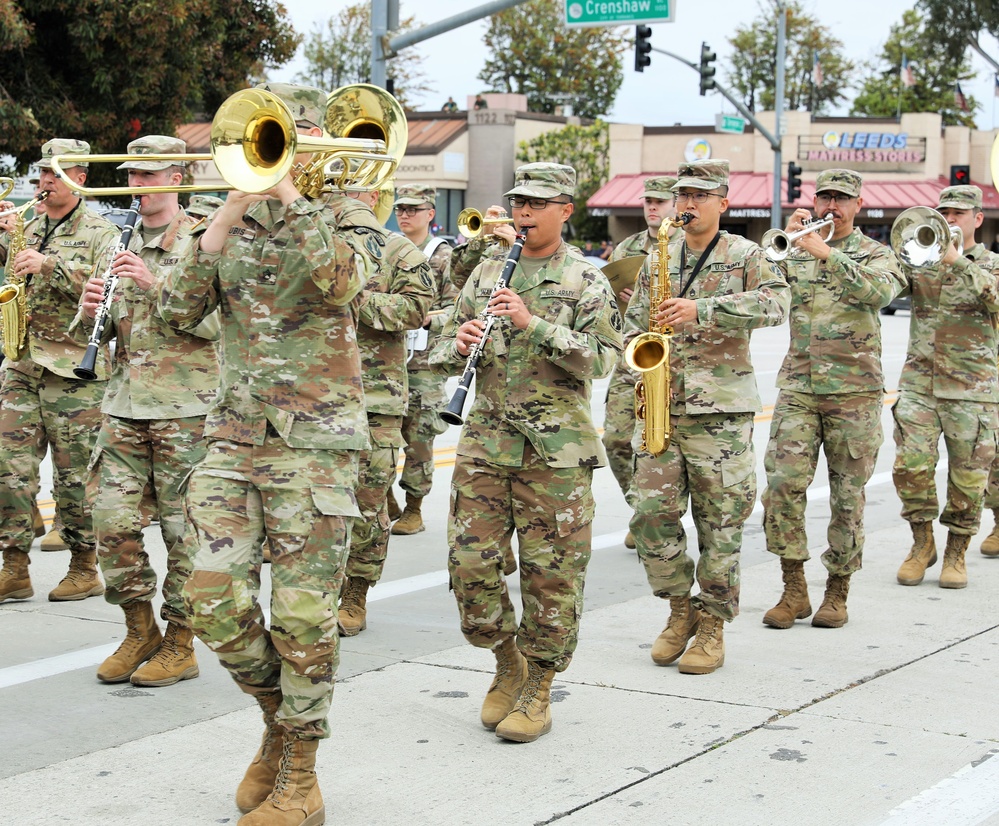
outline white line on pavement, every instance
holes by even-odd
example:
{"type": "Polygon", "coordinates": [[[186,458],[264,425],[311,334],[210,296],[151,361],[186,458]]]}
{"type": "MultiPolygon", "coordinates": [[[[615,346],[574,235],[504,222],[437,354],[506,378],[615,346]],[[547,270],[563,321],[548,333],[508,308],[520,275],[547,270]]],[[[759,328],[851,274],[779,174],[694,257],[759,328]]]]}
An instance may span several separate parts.
{"type": "Polygon", "coordinates": [[[892,810],[881,826],[937,826],[945,822],[949,826],[975,826],[994,816],[999,809],[999,759],[993,751],[983,760],[966,766],[892,810]]]}

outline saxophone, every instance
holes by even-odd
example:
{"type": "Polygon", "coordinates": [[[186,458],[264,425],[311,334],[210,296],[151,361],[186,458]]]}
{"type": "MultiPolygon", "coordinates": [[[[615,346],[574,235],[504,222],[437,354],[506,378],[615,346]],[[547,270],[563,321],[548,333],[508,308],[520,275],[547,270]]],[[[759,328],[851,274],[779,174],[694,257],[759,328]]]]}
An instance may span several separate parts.
{"type": "Polygon", "coordinates": [[[670,440],[669,410],[670,406],[670,339],[675,333],[670,325],[656,323],[655,316],[662,302],[672,297],[672,291],[669,272],[668,234],[671,227],[682,227],[694,217],[688,213],[684,213],[673,220],[663,220],[657,234],[657,249],[650,261],[650,277],[649,330],[636,336],[626,348],[624,357],[628,367],[642,376],[635,386],[636,421],[644,422],[641,449],[655,456],[661,455],[669,446],[670,440]]]}
{"type": "Polygon", "coordinates": [[[43,191],[35,199],[12,211],[14,218],[14,226],[8,235],[9,240],[6,265],[4,272],[4,283],[0,288],[0,332],[3,354],[9,361],[17,361],[23,358],[25,354],[27,333],[27,308],[26,279],[14,273],[14,258],[26,248],[24,233],[24,214],[47,196],[47,192],[43,191]]]}

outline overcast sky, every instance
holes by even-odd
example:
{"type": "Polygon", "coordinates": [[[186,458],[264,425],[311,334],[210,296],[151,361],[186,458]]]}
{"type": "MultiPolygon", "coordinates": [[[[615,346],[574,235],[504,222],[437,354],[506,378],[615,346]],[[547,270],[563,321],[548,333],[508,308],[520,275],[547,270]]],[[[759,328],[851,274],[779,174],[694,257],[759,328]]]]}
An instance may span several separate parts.
{"type": "MultiPolygon", "coordinates": [[[[719,94],[698,95],[698,73],[668,57],[652,52],[653,64],[642,73],[632,71],[632,52],[625,54],[625,79],[609,117],[614,122],[641,123],[648,126],[681,124],[698,125],[713,123],[716,113],[733,109],[719,94]]],[[[706,41],[718,53],[718,77],[723,83],[730,52],[728,39],[739,25],[749,25],[760,13],[760,4],[752,0],[676,0],[675,22],[653,25],[652,45],[678,54],[696,63],[699,59],[701,41],[706,41]]],[[[426,57],[423,65],[429,84],[437,90],[420,101],[422,110],[437,110],[450,94],[462,106],[466,96],[484,90],[477,77],[485,62],[486,51],[481,40],[487,26],[484,19],[413,47],[426,57]]],[[[878,57],[891,25],[900,22],[903,11],[913,7],[916,0],[805,0],[803,7],[842,42],[847,57],[857,63],[878,57]]],[[[977,124],[987,130],[998,124],[992,68],[976,53],[972,63],[979,77],[961,86],[966,95],[978,97],[977,124]]],[[[304,34],[352,3],[346,0],[283,0],[296,29],[304,34]]],[[[482,4],[476,0],[433,0],[429,2],[401,1],[401,17],[415,16],[422,25],[432,23],[482,4]]],[[[299,54],[293,62],[270,74],[274,81],[290,81],[304,66],[299,54]]],[[[981,45],[994,57],[999,60],[999,43],[986,35],[981,45]]],[[[835,114],[848,114],[847,107],[835,114]]]]}

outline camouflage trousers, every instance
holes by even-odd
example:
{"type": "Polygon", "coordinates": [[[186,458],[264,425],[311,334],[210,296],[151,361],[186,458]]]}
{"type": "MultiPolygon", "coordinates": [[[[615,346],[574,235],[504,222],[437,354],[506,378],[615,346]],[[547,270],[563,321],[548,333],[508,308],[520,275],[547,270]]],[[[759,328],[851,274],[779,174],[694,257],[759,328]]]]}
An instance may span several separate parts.
{"type": "Polygon", "coordinates": [[[462,633],[473,646],[489,648],[516,634],[518,646],[526,657],[563,672],[568,666],[577,644],[586,569],[590,558],[594,502],[591,490],[592,468],[549,468],[529,445],[521,468],[497,466],[480,459],[458,456],[453,475],[448,530],[450,580],[458,605],[462,633]],[[519,627],[504,575],[513,572],[511,540],[515,529],[518,537],[522,615],[519,627]]]}
{"type": "Polygon", "coordinates": [[[955,534],[974,535],[978,531],[985,492],[991,466],[996,456],[996,442],[999,414],[995,403],[941,399],[923,394],[902,391],[893,408],[896,454],[893,470],[894,485],[903,505],[901,515],[908,522],[930,522],[940,516],[939,521],[955,534]],[[935,477],[939,456],[939,441],[942,432],[947,451],[948,463],[946,503],[941,514],[938,502],[935,477]]]}
{"type": "Polygon", "coordinates": [[[415,497],[422,498],[428,495],[432,487],[434,468],[433,443],[436,436],[446,431],[448,426],[440,416],[441,405],[428,406],[427,402],[431,397],[435,402],[441,393],[426,394],[410,387],[409,402],[407,412],[402,421],[402,437],[406,444],[404,465],[400,478],[400,487],[408,494],[415,497]]]}
{"type": "Polygon", "coordinates": [[[369,414],[369,434],[373,447],[369,450],[359,452],[359,479],[356,491],[356,499],[361,518],[353,526],[349,555],[346,566],[346,575],[375,583],[380,579],[385,563],[391,531],[391,522],[388,516],[387,497],[395,480],[398,458],[398,447],[401,441],[401,417],[369,414]]]}
{"type": "Polygon", "coordinates": [[[209,440],[206,457],[191,474],[185,503],[195,539],[191,574],[183,588],[192,627],[199,638],[214,651],[242,691],[254,695],[280,688],[282,699],[277,718],[286,731],[305,739],[329,737],[328,716],[339,659],[337,602],[343,581],[352,517],[359,515],[353,493],[357,478],[356,452],[291,448],[270,432],[261,446],[209,440]],[[265,541],[272,555],[269,630],[259,603],[262,550],[265,541]]]}
{"type": "Polygon", "coordinates": [[[753,413],[670,416],[672,437],[669,448],[657,457],[643,452],[637,454],[634,480],[628,498],[635,512],[630,526],[653,593],[661,598],[691,594],[695,575],[695,563],[687,554],[687,536],[681,521],[689,504],[697,532],[699,551],[696,572],[700,593],[692,597],[693,605],[727,621],[738,615],[740,583],[739,562],[744,524],[754,508],[757,489],[753,443],[753,413]]]}
{"type": "Polygon", "coordinates": [[[814,476],[821,445],[828,465],[831,516],[827,532],[828,549],[821,556],[828,573],[838,576],[848,576],[861,568],[864,537],[865,486],[873,473],[883,436],[881,423],[883,392],[820,395],[781,390],[776,402],[765,460],[767,487],[762,496],[764,511],[763,522],[768,550],[786,560],[809,560],[805,518],[808,487],[814,476]]]}
{"type": "Polygon", "coordinates": [[[33,540],[32,509],[40,488],[39,467],[47,447],[51,450],[53,465],[53,492],[63,537],[72,552],[89,552],[95,549],[90,503],[86,494],[87,467],[101,423],[100,407],[106,386],[104,381],[91,382],[62,377],[46,369],[38,379],[6,368],[0,388],[0,550],[29,551],[33,540]]]}
{"type": "Polygon", "coordinates": [[[106,587],[105,598],[110,604],[123,605],[139,601],[151,601],[156,589],[157,575],[144,548],[142,530],[156,520],[167,551],[161,617],[166,621],[186,625],[182,588],[191,570],[191,537],[186,525],[183,497],[184,487],[191,470],[205,456],[204,417],[155,420],[136,420],[105,416],[91,462],[87,491],[93,508],[93,520],[99,560],[106,587]]]}
{"type": "Polygon", "coordinates": [[[609,381],[605,407],[604,431],[602,441],[608,456],[609,466],[622,491],[626,495],[631,484],[634,467],[634,453],[632,442],[636,426],[634,396],[637,379],[634,373],[628,370],[622,355],[609,381]]]}

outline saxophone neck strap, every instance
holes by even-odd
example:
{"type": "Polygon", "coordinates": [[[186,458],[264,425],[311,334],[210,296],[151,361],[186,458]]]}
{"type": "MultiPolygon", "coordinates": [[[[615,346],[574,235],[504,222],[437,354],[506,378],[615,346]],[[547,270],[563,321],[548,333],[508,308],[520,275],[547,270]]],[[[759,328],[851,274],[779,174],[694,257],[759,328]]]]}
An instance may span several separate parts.
{"type": "MultiPolygon", "coordinates": [[[[681,289],[677,297],[683,297],[706,262],[720,239],[720,230],[714,236],[695,264],[692,272],[686,283],[682,285],[681,289]]],[[[686,256],[687,250],[686,241],[684,241],[681,248],[679,276],[682,283],[683,274],[686,264],[686,256]]]]}

